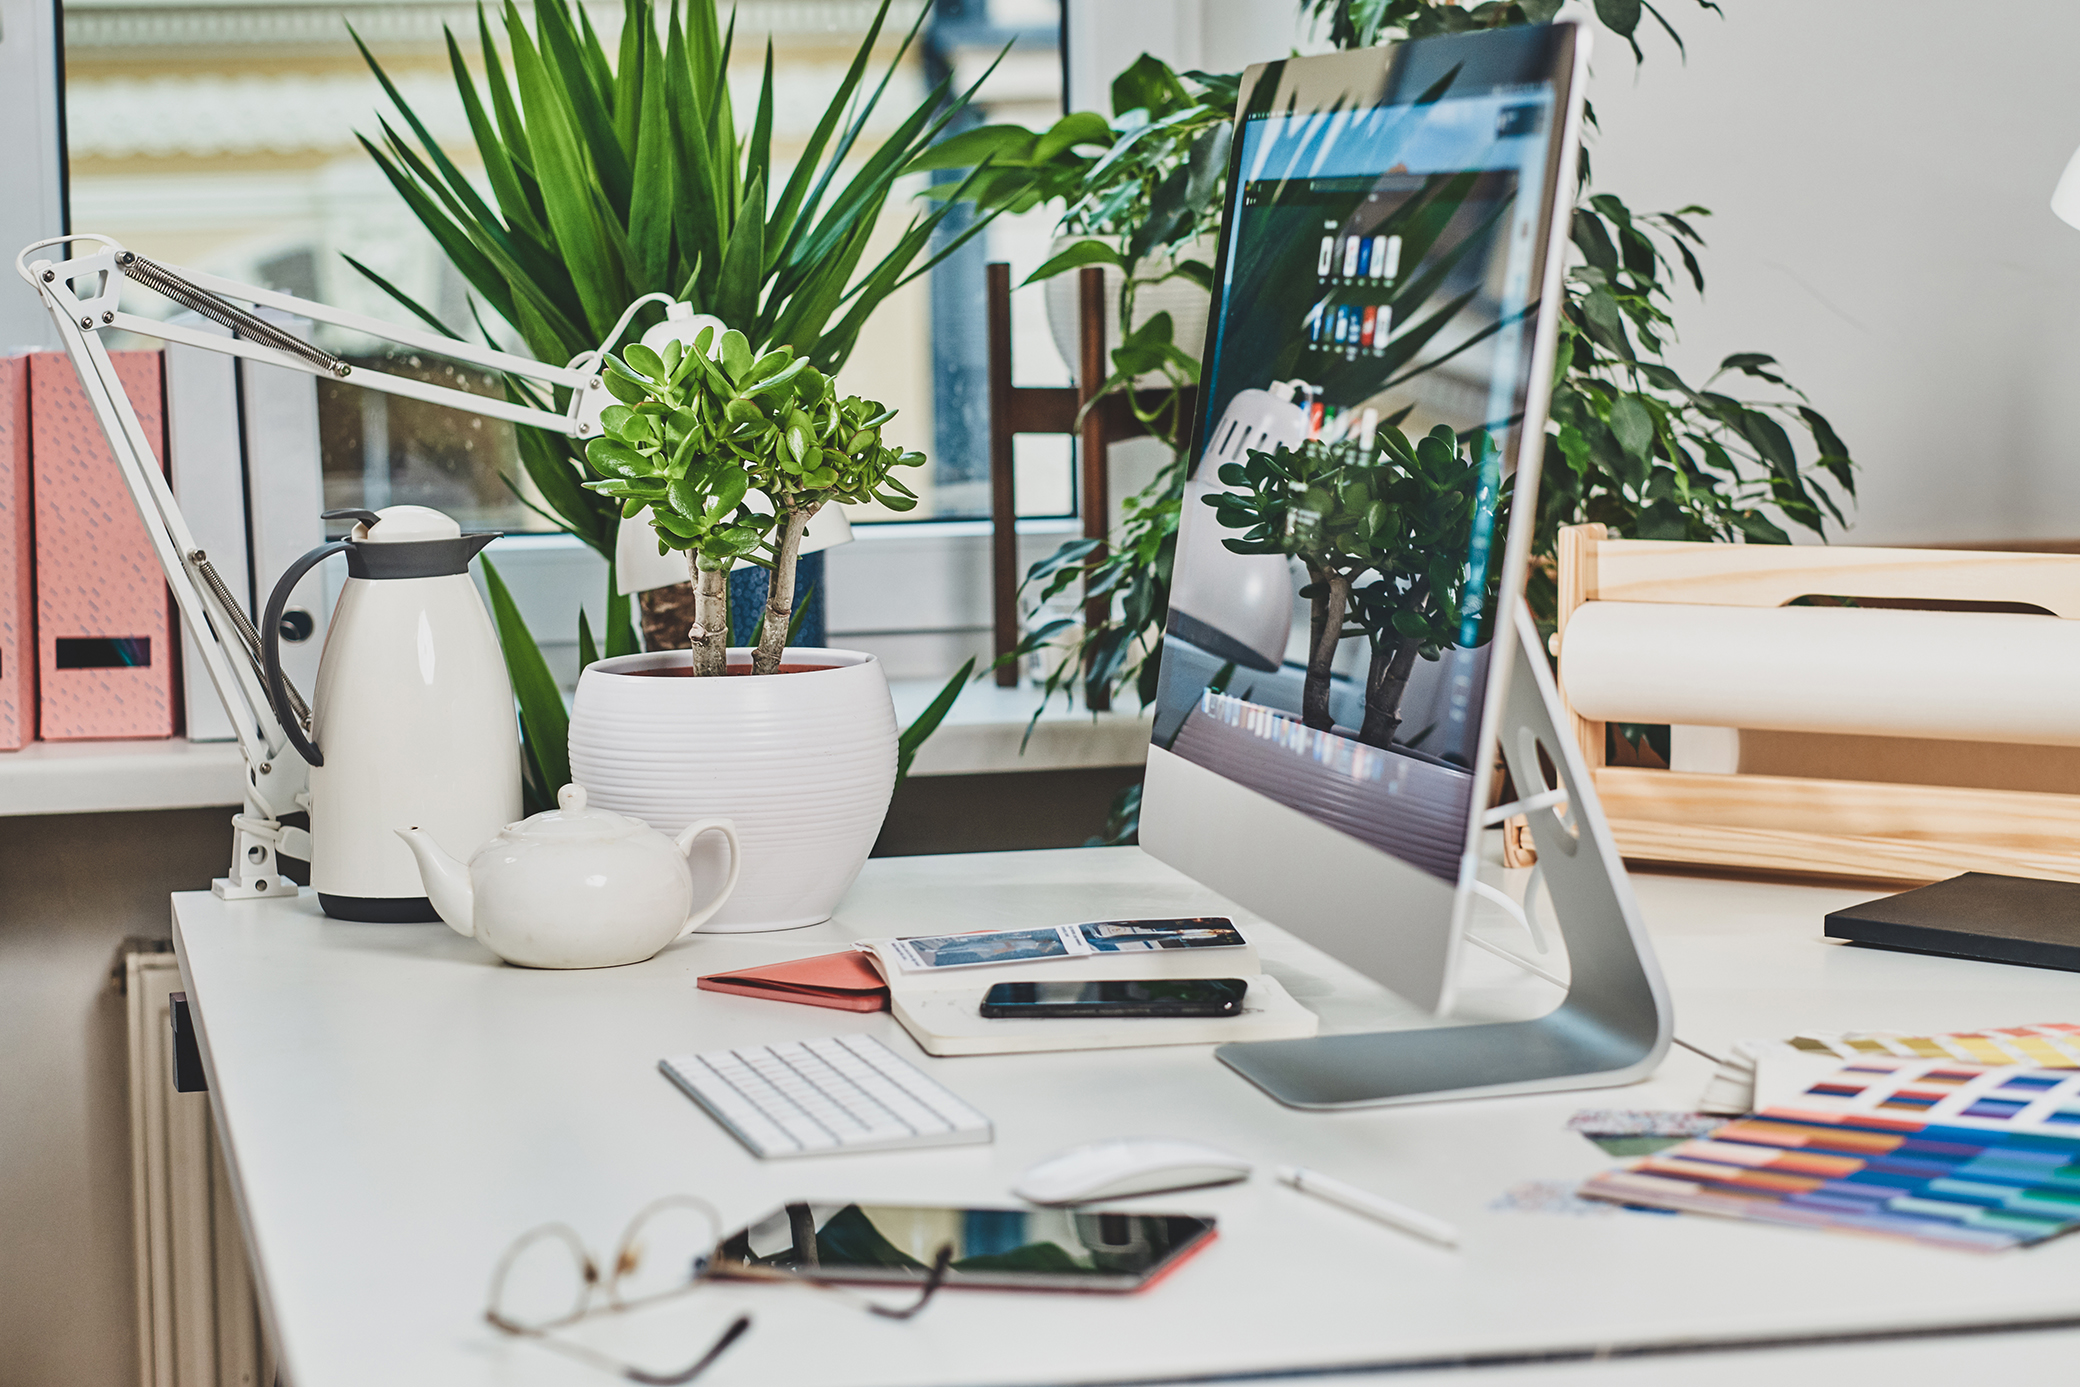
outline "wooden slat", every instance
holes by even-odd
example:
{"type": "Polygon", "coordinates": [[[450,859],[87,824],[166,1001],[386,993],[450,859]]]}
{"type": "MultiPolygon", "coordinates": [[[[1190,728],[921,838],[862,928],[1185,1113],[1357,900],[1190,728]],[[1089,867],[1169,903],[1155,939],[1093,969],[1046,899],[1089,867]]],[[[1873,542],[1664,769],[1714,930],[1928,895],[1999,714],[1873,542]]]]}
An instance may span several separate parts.
{"type": "Polygon", "coordinates": [[[1885,883],[1924,884],[1973,871],[2080,882],[2080,851],[2037,850],[1965,843],[1894,839],[1612,818],[1608,820],[1622,856],[1630,862],[1722,866],[1743,870],[1854,878],[1885,883]]]}
{"type": "MultiPolygon", "coordinates": [[[[1109,529],[1108,437],[1101,411],[1094,408],[1083,419],[1080,442],[1081,481],[1080,494],[1084,538],[1105,542],[1109,529]]],[[[1102,269],[1090,265],[1079,272],[1080,328],[1079,392],[1086,406],[1094,400],[1107,377],[1105,348],[1107,314],[1102,269]]],[[[1112,600],[1109,594],[1085,598],[1085,631],[1094,631],[1110,623],[1112,600]]],[[[1086,684],[1086,703],[1093,713],[1109,708],[1109,696],[1102,686],[1086,684]]],[[[1102,547],[1091,554],[1089,562],[1102,557],[1102,547]]]]}
{"type": "Polygon", "coordinates": [[[1605,539],[1596,546],[1595,573],[1589,600],[1775,607],[1809,594],[1943,601],[2028,603],[2066,618],[2080,618],[2080,563],[2071,555],[2005,552],[1817,546],[1734,545],[1605,539]]]}
{"type": "MultiPolygon", "coordinates": [[[[986,266],[991,485],[993,653],[1000,662],[1016,647],[1019,637],[1017,594],[1019,584],[1015,505],[1014,445],[1016,392],[1012,385],[1010,285],[1008,264],[1000,262],[986,266]]],[[[997,665],[994,682],[1003,687],[1015,687],[1019,679],[1016,664],[1008,661],[997,665]]]]}
{"type": "Polygon", "coordinates": [[[1754,775],[1719,775],[1607,767],[1595,773],[1594,782],[1607,814],[1614,818],[1705,826],[1894,839],[1932,844],[1959,843],[2040,852],[2067,845],[2080,849],[2080,797],[2032,792],[1754,775]]]}
{"type": "MultiPolygon", "coordinates": [[[[1607,541],[1607,528],[1599,523],[1561,528],[1558,537],[1556,639],[1564,642],[1566,628],[1575,611],[1586,602],[1598,599],[1598,558],[1607,541]]],[[[1593,770],[1604,766],[1607,741],[1605,723],[1575,715],[1562,682],[1561,699],[1585,763],[1593,770]]]]}

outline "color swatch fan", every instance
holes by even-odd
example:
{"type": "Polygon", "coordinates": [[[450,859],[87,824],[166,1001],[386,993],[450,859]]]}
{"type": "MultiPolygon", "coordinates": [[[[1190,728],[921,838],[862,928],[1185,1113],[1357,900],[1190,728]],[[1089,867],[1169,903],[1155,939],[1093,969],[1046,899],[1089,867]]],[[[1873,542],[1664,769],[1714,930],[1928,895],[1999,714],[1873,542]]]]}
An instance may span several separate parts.
{"type": "Polygon", "coordinates": [[[1898,1238],[1986,1252],[2037,1243],[2080,1226],[2080,1069],[1962,1063],[1948,1059],[1870,1057],[1841,1067],[1806,1087],[1796,1098],[1726,1125],[1710,1135],[1595,1177],[1581,1187],[1583,1196],[1626,1204],[1898,1238]]]}

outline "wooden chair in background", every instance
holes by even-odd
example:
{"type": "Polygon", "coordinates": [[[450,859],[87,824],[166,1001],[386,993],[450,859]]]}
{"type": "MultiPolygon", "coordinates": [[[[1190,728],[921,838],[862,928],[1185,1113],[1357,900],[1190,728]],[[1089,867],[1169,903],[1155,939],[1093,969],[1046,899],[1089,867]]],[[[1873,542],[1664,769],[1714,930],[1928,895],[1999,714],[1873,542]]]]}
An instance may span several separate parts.
{"type": "MultiPolygon", "coordinates": [[[[1021,635],[1017,600],[1020,580],[1016,526],[1014,439],[1018,434],[1069,434],[1078,438],[1078,506],[1085,538],[1105,541],[1110,511],[1107,457],[1110,444],[1147,434],[1124,395],[1108,396],[1086,412],[1085,407],[1110,373],[1106,355],[1107,296],[1103,271],[1089,266],[1079,272],[1079,364],[1074,387],[1024,387],[1013,384],[1010,266],[1000,261],[987,266],[993,613],[993,648],[999,661],[1016,648],[1021,635]]],[[[1086,598],[1085,625],[1098,625],[1110,618],[1109,595],[1086,598]]],[[[1006,662],[995,671],[998,685],[1012,687],[1019,681],[1016,665],[1006,662]]],[[[1168,397],[1165,391],[1147,391],[1139,396],[1144,408],[1153,409],[1168,397]]],[[[1089,692],[1088,705],[1095,712],[1110,706],[1101,689],[1089,692]]],[[[1187,391],[1181,408],[1192,410],[1195,392],[1187,391]]]]}

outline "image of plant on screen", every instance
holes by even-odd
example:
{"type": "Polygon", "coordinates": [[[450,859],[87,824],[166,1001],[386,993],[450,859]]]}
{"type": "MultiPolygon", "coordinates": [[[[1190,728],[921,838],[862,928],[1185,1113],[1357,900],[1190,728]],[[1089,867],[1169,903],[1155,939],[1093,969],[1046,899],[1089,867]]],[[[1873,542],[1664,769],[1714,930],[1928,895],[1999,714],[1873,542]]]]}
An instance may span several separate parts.
{"type": "Polygon", "coordinates": [[[1482,430],[1461,439],[1442,424],[1414,443],[1390,423],[1373,434],[1250,453],[1244,462],[1223,465],[1219,479],[1233,490],[1207,496],[1221,526],[1243,532],[1222,542],[1240,554],[1278,554],[1298,559],[1306,567],[1311,621],[1301,719],[1310,728],[1331,731],[1332,666],[1341,640],[1362,635],[1370,649],[1360,742],[1389,747],[1401,722],[1401,704],[1417,657],[1435,661],[1446,648],[1484,644],[1493,606],[1497,565],[1467,560],[1507,524],[1508,482],[1497,483],[1494,444],[1482,430]],[[1477,566],[1480,585],[1468,593],[1477,566]]]}

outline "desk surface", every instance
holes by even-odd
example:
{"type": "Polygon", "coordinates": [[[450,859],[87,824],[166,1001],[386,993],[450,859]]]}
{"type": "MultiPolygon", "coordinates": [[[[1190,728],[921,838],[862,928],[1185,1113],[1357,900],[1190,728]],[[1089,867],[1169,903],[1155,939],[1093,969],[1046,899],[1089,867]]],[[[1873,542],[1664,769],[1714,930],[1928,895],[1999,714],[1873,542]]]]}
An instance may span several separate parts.
{"type": "MultiPolygon", "coordinates": [[[[223,903],[203,893],[175,896],[176,938],[253,1251],[286,1369],[296,1385],[608,1382],[598,1371],[493,1333],[479,1319],[492,1262],[517,1233],[561,1219],[604,1248],[639,1205],[668,1192],[702,1193],[736,1226],[794,1197],[1001,1205],[1022,1168],[1067,1145],[1132,1133],[1198,1138],[1270,1165],[1297,1161],[1368,1186],[1459,1224],[1463,1250],[1435,1250],[1258,1177],[1240,1185],[1125,1203],[1215,1213],[1221,1239],[1149,1293],[1122,1298],[950,1292],[913,1323],[884,1322],[799,1287],[716,1288],[587,1330],[591,1340],[649,1366],[680,1366],[740,1308],[757,1324],[703,1382],[816,1384],[1041,1383],[1168,1379],[1312,1366],[1397,1364],[1683,1340],[1810,1335],[2072,1315],[2080,1238],[1993,1257],[1699,1218],[1620,1212],[1588,1217],[1499,1211],[1491,1203],[1518,1181],[1580,1179],[1611,1160],[1562,1124],[1579,1107],[1690,1108],[1710,1066],[1677,1048],[1653,1080],[1628,1088],[1331,1114],[1283,1109],[1196,1048],[926,1059],[890,1019],[696,991],[696,975],[832,950],[857,937],[1136,915],[1234,912],[1275,974],[1335,1032],[1422,1023],[1382,990],[1139,853],[1123,849],[874,860],[832,922],[792,933],[691,939],[638,967],[583,973],[514,970],[444,928],[326,922],[313,900],[223,903]],[[876,1033],[994,1118],[998,1139],[986,1146],[759,1163],[654,1070],[661,1055],[842,1032],[876,1033]]],[[[1939,1029],[2080,1018],[2080,975],[1855,949],[1822,941],[1820,915],[1869,891],[1643,874],[1635,884],[1675,999],[1678,1036],[1706,1050],[1810,1027],[1939,1029]]],[[[1957,1373],[1981,1344],[2003,1364],[2069,1362],[2074,1334],[2035,1334],[1856,1350],[1957,1373]]],[[[1529,1016],[1552,1006],[1558,992],[1475,950],[1462,1016],[1529,1016]]],[[[1555,1365],[1505,1379],[1572,1384],[1587,1370],[1555,1365]]],[[[1820,1373],[1851,1349],[1797,1350],[1820,1373]]],[[[1659,1365],[1697,1381],[1700,1362],[1686,1357],[1659,1365]]],[[[1736,1357],[1781,1372],[1783,1354],[1736,1357]]]]}

